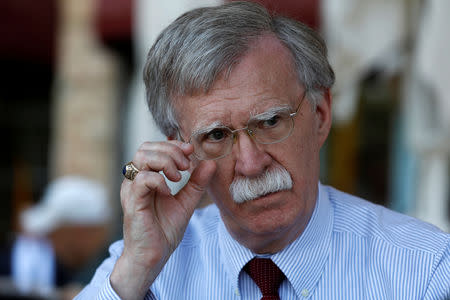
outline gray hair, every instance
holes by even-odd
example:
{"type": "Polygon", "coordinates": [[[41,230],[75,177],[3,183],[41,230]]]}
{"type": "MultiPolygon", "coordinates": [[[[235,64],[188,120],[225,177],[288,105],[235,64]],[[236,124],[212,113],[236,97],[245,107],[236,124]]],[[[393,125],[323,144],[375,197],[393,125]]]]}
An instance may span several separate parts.
{"type": "Polygon", "coordinates": [[[166,136],[176,137],[179,131],[179,127],[174,109],[174,100],[182,96],[208,92],[218,78],[224,71],[229,74],[231,70],[247,52],[253,41],[264,35],[273,34],[289,49],[293,56],[298,77],[300,83],[304,85],[308,93],[308,99],[315,106],[322,97],[324,89],[331,88],[334,82],[334,73],[327,59],[327,48],[321,37],[314,31],[305,25],[293,20],[279,16],[271,16],[263,6],[250,2],[231,2],[220,6],[199,8],[192,10],[182,15],[167,27],[159,36],[149,52],[144,69],[144,80],[146,87],[146,94],[148,105],[157,125],[166,136]]]}

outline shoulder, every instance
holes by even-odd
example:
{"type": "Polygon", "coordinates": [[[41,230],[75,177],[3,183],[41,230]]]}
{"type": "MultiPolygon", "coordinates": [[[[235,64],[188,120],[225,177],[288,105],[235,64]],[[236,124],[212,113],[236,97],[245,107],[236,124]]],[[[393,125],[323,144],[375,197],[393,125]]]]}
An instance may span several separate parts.
{"type": "Polygon", "coordinates": [[[444,232],[438,228],[430,224],[400,213],[395,212],[382,206],[374,204],[365,200],[339,191],[331,187],[327,187],[329,198],[332,204],[334,211],[334,232],[338,233],[351,235],[371,241],[375,240],[388,246],[414,251],[425,252],[432,254],[444,253],[450,242],[450,234],[444,232]]]}

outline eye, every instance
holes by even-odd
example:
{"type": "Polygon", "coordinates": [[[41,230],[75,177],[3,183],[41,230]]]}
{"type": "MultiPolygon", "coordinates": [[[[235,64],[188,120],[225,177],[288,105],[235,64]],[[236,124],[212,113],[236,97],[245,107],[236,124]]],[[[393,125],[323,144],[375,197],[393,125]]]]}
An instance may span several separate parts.
{"type": "Polygon", "coordinates": [[[227,137],[228,133],[225,129],[213,129],[213,130],[205,134],[205,138],[204,139],[208,141],[217,142],[224,140],[227,137]]]}
{"type": "Polygon", "coordinates": [[[280,123],[281,119],[281,116],[277,115],[274,116],[266,120],[263,120],[259,122],[259,126],[258,127],[262,128],[262,129],[275,127],[276,126],[280,123]]]}

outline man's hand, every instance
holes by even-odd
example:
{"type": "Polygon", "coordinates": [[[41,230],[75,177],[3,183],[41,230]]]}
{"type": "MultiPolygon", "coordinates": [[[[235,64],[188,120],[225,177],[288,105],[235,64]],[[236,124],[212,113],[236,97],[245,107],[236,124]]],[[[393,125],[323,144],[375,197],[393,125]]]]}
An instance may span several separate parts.
{"type": "Polygon", "coordinates": [[[148,289],[180,242],[191,217],[204,192],[206,186],[216,170],[216,164],[212,161],[201,161],[195,168],[189,157],[193,150],[192,145],[176,141],[145,143],[140,147],[132,162],[140,171],[132,182],[126,178],[121,185],[121,202],[124,215],[123,235],[124,239],[124,250],[117,262],[110,277],[112,287],[122,299],[143,299],[148,289]],[[187,184],[175,196],[171,195],[170,191],[160,171],[171,181],[178,181],[182,178],[180,172],[194,168],[193,172],[187,184]]]}

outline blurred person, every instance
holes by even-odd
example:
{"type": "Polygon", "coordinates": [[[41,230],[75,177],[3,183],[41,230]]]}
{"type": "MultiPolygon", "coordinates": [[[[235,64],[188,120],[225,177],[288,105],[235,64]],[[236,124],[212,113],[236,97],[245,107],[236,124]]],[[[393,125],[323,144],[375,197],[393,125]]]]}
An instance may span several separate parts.
{"type": "Polygon", "coordinates": [[[2,256],[0,275],[10,276],[12,282],[19,295],[34,295],[46,297],[55,296],[59,299],[70,299],[81,290],[82,286],[77,280],[77,275],[83,267],[99,253],[106,243],[108,229],[107,225],[111,215],[111,209],[108,202],[106,190],[102,184],[82,177],[74,176],[66,176],[53,181],[46,189],[40,202],[22,212],[20,216],[21,230],[12,244],[2,256]]]}
{"type": "Polygon", "coordinates": [[[301,23],[278,16],[272,16],[260,5],[249,2],[232,2],[221,6],[196,9],[183,14],[163,31],[150,50],[144,71],[148,105],[158,126],[167,137],[167,142],[145,142],[123,170],[125,177],[121,187],[121,202],[124,215],[123,239],[110,246],[110,257],[101,264],[92,280],[75,299],[410,299],[450,299],[450,235],[431,225],[321,184],[319,180],[319,151],[327,138],[331,125],[331,88],[334,82],[334,73],[328,62],[326,46],[316,33],[301,23]],[[188,183],[173,196],[162,175],[173,181],[181,180],[183,170],[191,173],[188,183]],[[205,208],[195,210],[205,190],[215,203],[205,208]]]}

